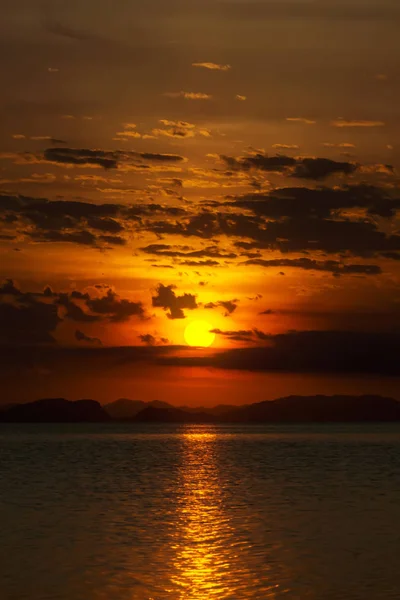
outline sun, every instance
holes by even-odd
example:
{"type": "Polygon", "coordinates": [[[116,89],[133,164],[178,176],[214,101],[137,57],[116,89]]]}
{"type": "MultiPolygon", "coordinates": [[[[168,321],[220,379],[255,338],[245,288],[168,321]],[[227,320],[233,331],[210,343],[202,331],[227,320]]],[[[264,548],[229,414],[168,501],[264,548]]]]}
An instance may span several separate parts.
{"type": "Polygon", "coordinates": [[[188,345],[194,347],[208,347],[212,345],[215,339],[216,335],[212,331],[212,326],[208,322],[204,321],[197,320],[191,322],[186,328],[184,334],[185,339],[188,345]]]}

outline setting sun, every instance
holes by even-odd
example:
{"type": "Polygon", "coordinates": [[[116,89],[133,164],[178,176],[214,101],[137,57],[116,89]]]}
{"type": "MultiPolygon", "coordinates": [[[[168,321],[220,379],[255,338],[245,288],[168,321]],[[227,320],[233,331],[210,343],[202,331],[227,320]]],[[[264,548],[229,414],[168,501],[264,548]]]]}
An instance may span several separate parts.
{"type": "Polygon", "coordinates": [[[184,334],[185,340],[189,346],[196,347],[208,347],[212,345],[215,339],[215,333],[212,332],[212,326],[208,322],[204,321],[197,321],[197,320],[190,323],[186,328],[184,334]]]}

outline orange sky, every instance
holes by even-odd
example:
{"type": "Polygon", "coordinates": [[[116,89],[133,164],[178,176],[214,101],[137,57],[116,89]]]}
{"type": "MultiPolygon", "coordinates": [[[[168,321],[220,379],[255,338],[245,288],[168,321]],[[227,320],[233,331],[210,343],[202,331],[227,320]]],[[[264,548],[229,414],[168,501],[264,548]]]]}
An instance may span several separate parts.
{"type": "Polygon", "coordinates": [[[0,102],[0,280],[0,345],[4,401],[54,395],[111,400],[122,396],[148,400],[159,398],[179,404],[239,403],[293,393],[380,392],[395,395],[399,387],[400,309],[399,76],[400,43],[397,34],[400,10],[393,0],[305,1],[244,0],[120,2],[118,12],[109,0],[78,2],[20,0],[1,3],[0,12],[2,98],[0,102]],[[189,349],[183,333],[190,321],[208,322],[216,338],[209,351],[189,349]]]}

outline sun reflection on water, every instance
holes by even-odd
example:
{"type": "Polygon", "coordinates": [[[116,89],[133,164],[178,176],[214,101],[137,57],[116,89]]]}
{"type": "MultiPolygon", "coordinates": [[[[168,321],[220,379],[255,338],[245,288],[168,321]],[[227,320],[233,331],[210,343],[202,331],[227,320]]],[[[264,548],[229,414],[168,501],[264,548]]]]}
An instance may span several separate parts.
{"type": "MultiPolygon", "coordinates": [[[[223,599],[230,598],[249,598],[254,596],[250,589],[255,583],[245,559],[248,542],[238,535],[226,509],[226,499],[221,473],[218,466],[218,447],[216,434],[212,427],[202,428],[189,428],[182,436],[181,494],[177,509],[178,530],[173,548],[175,558],[173,564],[171,581],[177,600],[195,600],[213,598],[223,599]]],[[[276,598],[276,585],[263,586],[264,598],[276,598]]]]}

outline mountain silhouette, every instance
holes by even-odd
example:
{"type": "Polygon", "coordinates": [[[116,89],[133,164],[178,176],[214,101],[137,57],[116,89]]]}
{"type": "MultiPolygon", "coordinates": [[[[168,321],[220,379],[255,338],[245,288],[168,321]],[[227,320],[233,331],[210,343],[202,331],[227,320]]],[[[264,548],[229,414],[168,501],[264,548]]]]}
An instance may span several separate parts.
{"type": "Polygon", "coordinates": [[[99,403],[93,400],[87,400],[69,401],[63,398],[55,398],[53,399],[44,399],[29,403],[23,404],[13,405],[7,409],[0,412],[0,422],[13,422],[52,423],[61,422],[65,423],[88,422],[106,422],[111,420],[109,416],[99,403]]]}
{"type": "Polygon", "coordinates": [[[136,415],[147,407],[153,406],[154,407],[164,409],[174,408],[173,406],[165,402],[157,400],[146,402],[139,400],[133,400],[122,398],[103,406],[103,407],[113,420],[132,420],[136,415]]]}
{"type": "Polygon", "coordinates": [[[63,398],[45,399],[25,404],[3,405],[0,411],[0,422],[108,422],[115,421],[137,423],[231,423],[282,423],[377,422],[400,422],[400,402],[392,398],[373,395],[354,396],[348,395],[339,395],[331,396],[317,395],[315,396],[290,396],[271,401],[267,401],[241,406],[219,405],[213,408],[175,407],[165,402],[159,401],[146,402],[123,399],[101,406],[98,402],[91,400],[69,401],[63,398]]]}
{"type": "Polygon", "coordinates": [[[231,422],[293,422],[297,423],[316,422],[357,422],[400,421],[400,402],[391,398],[372,395],[355,396],[343,395],[328,396],[317,395],[315,396],[290,396],[271,401],[266,401],[239,407],[225,414],[224,419],[231,422]]]}

